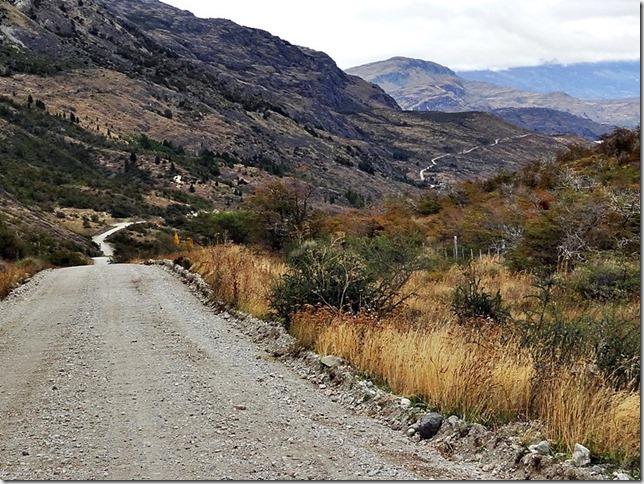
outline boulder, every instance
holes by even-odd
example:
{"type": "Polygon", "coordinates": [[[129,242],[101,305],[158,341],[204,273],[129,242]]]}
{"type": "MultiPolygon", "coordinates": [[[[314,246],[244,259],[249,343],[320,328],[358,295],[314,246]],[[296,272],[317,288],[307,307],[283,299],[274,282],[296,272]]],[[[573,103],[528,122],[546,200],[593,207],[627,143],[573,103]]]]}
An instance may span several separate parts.
{"type": "Polygon", "coordinates": [[[337,367],[341,365],[341,359],[337,357],[330,355],[324,357],[320,359],[320,362],[324,365],[330,368],[337,367]]]}
{"type": "Polygon", "coordinates": [[[539,454],[544,455],[548,455],[550,452],[550,444],[548,440],[544,440],[534,445],[530,445],[529,448],[530,452],[539,454]]]}
{"type": "Polygon", "coordinates": [[[572,461],[575,466],[580,467],[587,466],[590,462],[590,452],[587,448],[580,444],[575,444],[572,456],[572,461]]]}
{"type": "Polygon", "coordinates": [[[443,417],[439,414],[435,412],[431,412],[422,416],[418,423],[417,431],[421,438],[428,439],[432,437],[438,433],[443,422],[443,417]]]}
{"type": "Polygon", "coordinates": [[[623,472],[614,472],[613,476],[614,475],[615,476],[613,480],[632,480],[632,478],[627,474],[623,472]]]}

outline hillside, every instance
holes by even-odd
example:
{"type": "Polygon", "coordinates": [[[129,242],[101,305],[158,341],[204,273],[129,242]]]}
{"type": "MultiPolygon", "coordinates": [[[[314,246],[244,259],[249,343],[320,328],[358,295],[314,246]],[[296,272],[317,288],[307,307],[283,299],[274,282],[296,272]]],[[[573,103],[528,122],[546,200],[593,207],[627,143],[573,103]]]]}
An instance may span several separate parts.
{"type": "Polygon", "coordinates": [[[437,155],[460,152],[475,145],[491,145],[477,157],[458,157],[441,167],[437,177],[445,186],[459,179],[514,168],[535,158],[553,156],[570,140],[537,135],[522,137],[527,132],[481,112],[429,117],[402,110],[382,89],[340,70],[326,54],[291,44],[264,31],[247,28],[223,19],[202,19],[154,0],[12,1],[0,4],[0,71],[0,134],[9,150],[0,161],[4,173],[0,185],[16,201],[50,213],[63,208],[91,210],[117,217],[137,216],[154,217],[169,224],[195,211],[236,207],[259,186],[278,178],[302,180],[312,186],[315,204],[349,207],[358,195],[362,200],[377,200],[394,194],[419,194],[429,185],[418,175],[437,155]],[[514,140],[499,147],[492,146],[496,137],[514,140]]]}
{"type": "Polygon", "coordinates": [[[564,112],[584,119],[576,120],[568,115],[567,122],[572,127],[567,131],[573,133],[584,120],[607,125],[606,129],[615,126],[636,126],[639,122],[640,111],[639,98],[630,98],[614,100],[580,100],[562,92],[539,93],[516,89],[487,82],[468,80],[449,69],[433,62],[399,57],[395,57],[391,59],[348,69],[348,73],[359,76],[380,86],[395,99],[403,109],[457,112],[473,110],[492,111],[497,109],[535,107],[564,112]]]}
{"type": "Polygon", "coordinates": [[[566,134],[570,134],[593,140],[598,140],[604,135],[611,133],[617,127],[598,123],[586,118],[573,115],[569,113],[552,109],[535,107],[526,107],[524,108],[504,108],[492,110],[492,114],[499,117],[512,124],[539,133],[557,135],[566,134]]]}

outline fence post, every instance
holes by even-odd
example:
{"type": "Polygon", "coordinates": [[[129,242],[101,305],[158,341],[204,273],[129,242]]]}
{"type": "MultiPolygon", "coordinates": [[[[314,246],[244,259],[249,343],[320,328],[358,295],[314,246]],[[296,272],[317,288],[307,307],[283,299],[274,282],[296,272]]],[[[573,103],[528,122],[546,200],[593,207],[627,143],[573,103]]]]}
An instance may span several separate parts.
{"type": "Polygon", "coordinates": [[[456,234],[454,237],[454,256],[455,260],[458,260],[458,238],[456,234]]]}

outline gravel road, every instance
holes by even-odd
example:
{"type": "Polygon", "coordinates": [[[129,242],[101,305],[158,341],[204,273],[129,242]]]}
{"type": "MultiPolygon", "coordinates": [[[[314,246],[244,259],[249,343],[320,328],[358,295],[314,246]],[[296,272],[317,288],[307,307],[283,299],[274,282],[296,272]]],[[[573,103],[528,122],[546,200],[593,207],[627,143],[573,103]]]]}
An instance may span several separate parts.
{"type": "Polygon", "coordinates": [[[155,480],[356,479],[474,479],[491,477],[470,465],[456,464],[367,417],[356,415],[262,350],[224,318],[207,308],[178,280],[156,266],[124,265],[95,265],[42,272],[0,304],[0,480],[92,479],[109,480],[151,479],[155,480]]]}

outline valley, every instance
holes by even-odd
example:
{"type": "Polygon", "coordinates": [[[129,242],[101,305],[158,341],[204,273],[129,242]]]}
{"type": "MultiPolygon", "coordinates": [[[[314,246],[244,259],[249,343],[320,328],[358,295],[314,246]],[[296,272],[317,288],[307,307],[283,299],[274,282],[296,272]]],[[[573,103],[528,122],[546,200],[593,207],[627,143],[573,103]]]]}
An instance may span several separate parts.
{"type": "Polygon", "coordinates": [[[563,92],[535,92],[466,78],[439,63],[399,57],[342,71],[329,55],[224,18],[200,18],[156,0],[0,0],[0,359],[7,371],[0,377],[1,479],[387,479],[595,479],[640,477],[641,135],[639,97],[578,99],[563,92]]]}

